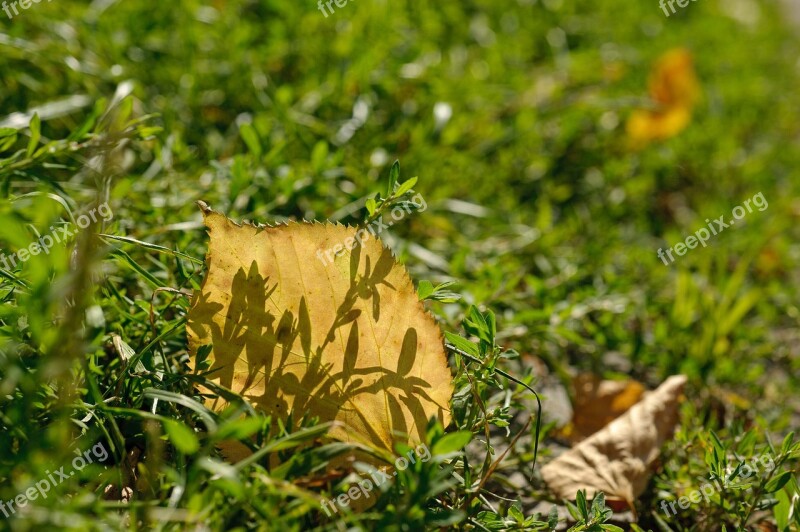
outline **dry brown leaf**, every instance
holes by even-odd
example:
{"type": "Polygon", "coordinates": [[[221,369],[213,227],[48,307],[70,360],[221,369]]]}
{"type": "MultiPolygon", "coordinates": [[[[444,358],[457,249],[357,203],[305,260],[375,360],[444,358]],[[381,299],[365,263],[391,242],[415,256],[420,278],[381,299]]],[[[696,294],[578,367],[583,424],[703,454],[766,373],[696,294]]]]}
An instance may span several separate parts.
{"type": "Polygon", "coordinates": [[[593,374],[581,374],[573,379],[573,385],[575,401],[572,421],[567,434],[571,441],[578,442],[595,433],[625,412],[635,404],[640,401],[645,391],[644,385],[634,380],[617,381],[604,380],[593,374]]]}
{"type": "MultiPolygon", "coordinates": [[[[453,390],[441,333],[433,318],[426,312],[406,271],[374,236],[325,264],[318,254],[339,244],[352,244],[356,229],[340,225],[313,223],[295,223],[274,227],[239,226],[201,203],[210,238],[206,279],[194,296],[188,318],[189,345],[193,357],[203,344],[212,344],[212,380],[237,391],[263,411],[283,419],[293,410],[296,416],[317,415],[321,421],[339,421],[329,436],[391,451],[396,440],[419,442],[423,437],[429,417],[434,416],[446,425],[449,421],[448,403],[453,390]]],[[[225,406],[219,398],[212,407],[225,406]]]]}
{"type": "Polygon", "coordinates": [[[672,434],[677,423],[679,400],[687,380],[684,375],[669,377],[662,385],[605,427],[560,456],[542,468],[542,476],[550,489],[560,498],[571,500],[575,498],[577,491],[583,489],[587,491],[587,498],[592,498],[597,491],[602,491],[609,500],[624,501],[631,507],[638,496],[643,492],[652,473],[652,467],[659,455],[661,446],[672,434]]]}

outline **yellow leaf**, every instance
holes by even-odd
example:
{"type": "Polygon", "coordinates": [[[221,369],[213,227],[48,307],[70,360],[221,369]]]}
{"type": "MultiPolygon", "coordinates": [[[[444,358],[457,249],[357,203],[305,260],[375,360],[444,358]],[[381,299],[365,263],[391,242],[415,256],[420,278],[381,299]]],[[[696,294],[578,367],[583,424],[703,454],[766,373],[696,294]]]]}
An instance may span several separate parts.
{"type": "Polygon", "coordinates": [[[656,390],[644,396],[643,400],[603,428],[542,468],[542,476],[548,486],[559,498],[574,499],[578,490],[585,489],[590,500],[598,491],[603,491],[609,500],[625,501],[632,509],[634,500],[643,492],[652,473],[652,468],[660,453],[660,448],[672,434],[677,423],[679,400],[686,382],[686,376],[678,375],[669,378],[656,390]]]}
{"type": "Polygon", "coordinates": [[[665,140],[678,134],[690,123],[691,117],[690,111],[683,107],[674,107],[662,111],[644,110],[637,110],[632,113],[627,124],[627,134],[635,144],[640,145],[659,140],[665,140]]]}
{"type": "Polygon", "coordinates": [[[651,99],[656,103],[665,108],[682,107],[690,109],[696,102],[699,96],[700,90],[694,67],[691,53],[687,49],[679,48],[668,51],[659,58],[650,75],[648,86],[651,99]]]}
{"type": "Polygon", "coordinates": [[[650,74],[648,84],[650,97],[655,108],[634,111],[629,118],[626,129],[629,138],[636,147],[655,141],[671,138],[687,127],[691,120],[692,110],[700,95],[700,86],[695,71],[691,54],[688,50],[679,48],[668,51],[660,57],[650,74]]]}
{"type": "MultiPolygon", "coordinates": [[[[429,417],[434,416],[446,425],[449,421],[448,403],[453,390],[441,333],[433,318],[425,310],[406,271],[376,238],[363,231],[361,245],[355,243],[356,229],[335,224],[295,223],[274,227],[239,226],[201,203],[210,238],[206,279],[194,296],[188,318],[189,345],[193,357],[201,345],[212,344],[210,379],[239,393],[263,411],[283,420],[293,410],[297,418],[309,413],[323,421],[339,421],[328,435],[341,441],[356,442],[391,451],[395,441],[418,442],[423,438],[429,417]],[[324,259],[326,249],[355,246],[336,257],[331,263],[324,259]]],[[[224,407],[224,401],[217,398],[214,408],[224,407]]]]}

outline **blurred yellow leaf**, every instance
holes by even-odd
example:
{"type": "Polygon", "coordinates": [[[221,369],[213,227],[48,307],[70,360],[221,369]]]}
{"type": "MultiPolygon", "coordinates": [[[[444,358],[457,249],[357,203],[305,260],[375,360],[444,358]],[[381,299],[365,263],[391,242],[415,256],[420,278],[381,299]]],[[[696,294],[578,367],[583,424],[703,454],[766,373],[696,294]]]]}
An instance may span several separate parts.
{"type": "MultiPolygon", "coordinates": [[[[295,223],[274,227],[241,226],[201,204],[210,236],[207,277],[194,296],[188,318],[189,345],[193,357],[201,345],[213,344],[210,379],[241,394],[263,411],[283,420],[291,410],[298,417],[309,414],[324,421],[339,421],[329,436],[343,441],[356,442],[391,451],[395,442],[421,441],[431,415],[446,425],[449,421],[448,405],[453,389],[441,333],[433,318],[425,310],[406,271],[377,239],[366,233],[362,242],[329,262],[319,259],[327,249],[353,244],[357,230],[339,224],[295,223]]],[[[214,408],[224,407],[224,400],[216,398],[214,408]]]]}
{"type": "Polygon", "coordinates": [[[649,77],[649,96],[656,108],[634,111],[629,118],[626,129],[629,138],[634,146],[638,147],[654,141],[668,139],[678,134],[690,123],[692,110],[700,95],[700,87],[695,71],[691,54],[688,50],[680,48],[668,51],[658,60],[649,77]]]}
{"type": "Polygon", "coordinates": [[[627,133],[637,146],[656,140],[664,140],[675,136],[689,124],[691,117],[690,110],[683,107],[675,107],[663,111],[637,110],[632,113],[627,124],[627,133]]]}
{"type": "Polygon", "coordinates": [[[680,48],[668,51],[660,57],[651,73],[648,86],[651,99],[661,106],[666,108],[679,107],[691,108],[696,102],[699,96],[700,90],[693,63],[692,55],[688,50],[680,48]]]}

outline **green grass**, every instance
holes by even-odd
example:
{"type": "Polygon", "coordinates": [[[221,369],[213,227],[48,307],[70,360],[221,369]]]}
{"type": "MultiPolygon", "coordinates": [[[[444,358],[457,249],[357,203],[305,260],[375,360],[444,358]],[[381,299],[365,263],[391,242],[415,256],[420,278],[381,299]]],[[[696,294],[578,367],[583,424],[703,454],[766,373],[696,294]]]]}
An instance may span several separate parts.
{"type": "MultiPolygon", "coordinates": [[[[9,255],[106,200],[114,219],[95,222],[64,245],[0,271],[0,500],[7,501],[71,460],[70,447],[84,451],[102,442],[110,457],[64,481],[10,521],[0,514],[0,526],[18,529],[262,529],[431,528],[448,524],[465,528],[546,528],[547,515],[533,516],[536,502],[558,502],[533,470],[536,403],[528,389],[492,370],[494,366],[537,390],[557,390],[573,372],[590,371],[608,377],[632,376],[653,388],[668,375],[683,372],[691,378],[680,431],[664,449],[660,467],[637,508],[641,527],[658,529],[659,500],[697,487],[719,463],[705,459],[718,436],[727,452],[753,456],[800,426],[799,189],[800,152],[798,38],[774,2],[703,0],[666,19],[656,2],[525,0],[445,2],[353,1],[326,19],[312,2],[220,0],[167,2],[43,2],[2,23],[0,73],[0,139],[0,252],[9,255]],[[328,520],[318,504],[339,491],[338,480],[310,481],[345,445],[309,446],[326,428],[296,412],[277,437],[267,429],[273,423],[230,396],[237,409],[208,413],[197,390],[203,379],[189,372],[185,325],[190,293],[202,282],[207,239],[195,201],[202,200],[234,219],[363,221],[367,199],[384,190],[393,160],[401,160],[403,180],[413,176],[429,207],[395,225],[387,239],[416,282],[451,282],[459,300],[429,303],[444,331],[476,340],[480,323],[471,308],[496,317],[496,335],[475,345],[485,367],[452,352],[456,421],[446,432],[474,432],[467,461],[442,455],[407,471],[367,510],[328,520]],[[672,139],[633,152],[625,140],[625,120],[646,98],[648,72],[659,55],[679,45],[692,50],[703,94],[688,128],[672,139]],[[760,191],[770,205],[666,267],[656,255],[760,191]],[[232,435],[265,450],[261,459],[234,467],[219,456],[214,444],[232,435]],[[758,16],[738,20],[729,14],[737,6],[756,6],[758,16]],[[446,124],[435,122],[436,104],[453,112],[446,124]],[[491,465],[520,432],[524,432],[496,468],[491,465]]],[[[785,516],[798,485],[793,480],[775,497],[777,508],[754,513],[755,493],[692,506],[666,521],[673,530],[735,528],[746,518],[785,516]]],[[[543,426],[537,464],[549,460],[560,442],[552,431],[557,400],[543,393],[543,426]]],[[[429,427],[430,446],[443,438],[444,427],[429,427]]],[[[797,456],[784,467],[797,472],[797,456]]]]}

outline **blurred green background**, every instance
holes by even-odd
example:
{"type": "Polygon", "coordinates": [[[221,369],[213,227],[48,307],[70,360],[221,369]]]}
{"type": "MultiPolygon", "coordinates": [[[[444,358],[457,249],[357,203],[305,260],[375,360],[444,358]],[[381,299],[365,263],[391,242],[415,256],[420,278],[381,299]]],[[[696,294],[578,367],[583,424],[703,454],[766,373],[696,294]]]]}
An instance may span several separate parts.
{"type": "MultiPolygon", "coordinates": [[[[416,280],[453,281],[462,301],[431,305],[446,330],[457,330],[467,304],[490,308],[498,317],[498,344],[521,352],[516,370],[544,380],[584,370],[607,376],[631,376],[652,387],[676,372],[689,374],[697,419],[723,427],[734,422],[778,435],[800,425],[800,333],[798,326],[800,183],[800,42],[790,6],[766,0],[699,0],[667,18],[656,1],[520,0],[442,2],[353,0],[326,18],[311,0],[176,0],[172,2],[59,0],[34,4],[10,20],[0,11],[0,238],[2,252],[11,253],[93,205],[108,200],[114,219],[91,230],[136,240],[76,236],[75,243],[1,271],[0,498],[8,500],[66,460],[68,443],[86,451],[97,439],[116,440],[112,466],[68,480],[16,523],[18,529],[136,527],[118,511],[120,495],[104,497],[104,482],[125,486],[127,470],[149,486],[133,508],[160,507],[148,517],[161,526],[201,530],[260,526],[299,529],[316,520],[281,502],[252,511],[249,500],[267,496],[253,483],[225,493],[205,477],[177,475],[186,464],[130,465],[131,455],[156,430],[137,411],[156,413],[147,385],[191,395],[193,383],[176,370],[187,360],[184,321],[188,299],[157,287],[190,290],[201,282],[206,239],[196,201],[201,199],[233,218],[269,223],[293,219],[360,222],[367,198],[384,189],[390,165],[399,158],[404,179],[415,175],[429,209],[405,220],[383,236],[416,280]],[[671,137],[634,147],[625,124],[636,110],[655,108],[647,83],[660,56],[678,47],[691,52],[701,93],[686,127],[671,137]],[[656,255],[761,191],[769,205],[666,267],[656,255]],[[159,378],[146,385],[122,377],[125,363],[111,337],[117,334],[159,378]],[[168,489],[195,482],[183,498],[168,489]]],[[[178,407],[158,414],[182,418],[178,407]]]]}

